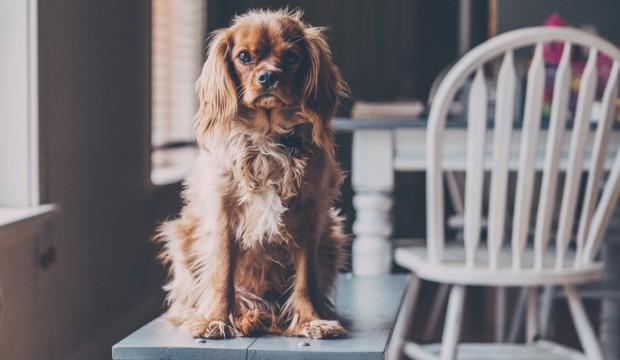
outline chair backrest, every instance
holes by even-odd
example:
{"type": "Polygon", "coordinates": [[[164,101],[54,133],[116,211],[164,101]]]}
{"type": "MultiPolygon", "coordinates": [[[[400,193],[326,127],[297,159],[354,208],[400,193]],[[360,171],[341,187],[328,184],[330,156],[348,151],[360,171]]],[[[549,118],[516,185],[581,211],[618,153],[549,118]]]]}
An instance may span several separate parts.
{"type": "Polygon", "coordinates": [[[514,51],[529,47],[534,49],[528,72],[519,149],[511,236],[512,268],[517,271],[523,268],[522,259],[527,241],[530,216],[535,216],[534,245],[534,269],[542,269],[546,251],[556,251],[554,268],[567,267],[566,255],[574,224],[578,226],[575,257],[570,263],[577,267],[591,263],[597,253],[620,191],[620,157],[616,156],[606,182],[603,176],[609,138],[614,120],[619,81],[620,50],[610,43],[590,33],[570,28],[535,27],[517,30],[500,35],[474,48],[455,64],[438,88],[430,112],[427,139],[427,236],[429,261],[438,263],[442,261],[444,249],[443,153],[444,131],[448,111],[458,89],[462,88],[466,80],[473,77],[470,87],[467,110],[467,156],[465,174],[464,242],[467,266],[473,267],[480,242],[482,225],[485,139],[489,93],[484,73],[484,64],[503,56],[498,73],[490,171],[490,192],[488,197],[487,244],[490,270],[497,268],[500,249],[505,245],[507,214],[509,167],[517,81],[514,60],[514,51]],[[563,52],[555,73],[549,125],[544,152],[538,206],[535,212],[531,211],[534,194],[535,167],[541,124],[546,71],[543,55],[544,44],[564,44],[563,52]],[[559,168],[567,125],[569,97],[572,80],[571,54],[576,47],[589,49],[587,61],[582,73],[570,136],[563,188],[555,243],[549,248],[550,233],[554,217],[559,168]],[[600,53],[612,59],[613,63],[602,99],[602,109],[592,142],[588,141],[591,126],[591,112],[597,86],[597,60],[600,53]],[[581,177],[585,168],[588,174],[582,201],[578,201],[581,177]],[[589,161],[584,161],[585,153],[590,154],[589,161]],[[598,192],[603,184],[602,196],[598,192]]]}

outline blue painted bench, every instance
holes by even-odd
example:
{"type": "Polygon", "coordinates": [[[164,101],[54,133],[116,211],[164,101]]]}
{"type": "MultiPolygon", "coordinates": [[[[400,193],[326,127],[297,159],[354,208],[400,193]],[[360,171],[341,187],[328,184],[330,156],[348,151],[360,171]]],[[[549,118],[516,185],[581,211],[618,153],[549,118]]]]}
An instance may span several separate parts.
{"type": "Polygon", "coordinates": [[[112,356],[114,360],[167,360],[230,359],[234,360],[327,359],[350,360],[356,359],[372,360],[385,359],[388,348],[402,299],[409,283],[407,275],[391,275],[359,276],[343,275],[338,280],[334,301],[339,313],[348,332],[348,337],[340,339],[316,340],[275,336],[266,336],[220,340],[194,339],[180,331],[161,318],[155,319],[112,347],[112,356]]]}

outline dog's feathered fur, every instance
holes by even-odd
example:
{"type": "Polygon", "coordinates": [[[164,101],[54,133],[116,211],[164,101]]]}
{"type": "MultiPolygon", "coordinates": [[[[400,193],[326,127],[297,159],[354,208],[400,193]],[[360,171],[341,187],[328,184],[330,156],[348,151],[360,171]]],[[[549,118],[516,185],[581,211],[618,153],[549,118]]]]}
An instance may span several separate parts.
{"type": "Polygon", "coordinates": [[[335,160],[333,135],[329,124],[337,108],[339,97],[347,95],[348,89],[333,61],[321,29],[302,23],[300,12],[260,10],[234,18],[231,27],[215,32],[210,42],[208,56],[197,84],[200,102],[196,125],[196,137],[201,149],[196,165],[186,181],[183,195],[184,205],[179,218],[162,224],[156,238],[162,245],[161,259],[167,266],[170,281],[165,285],[169,307],[168,318],[194,336],[220,338],[238,335],[246,336],[264,332],[317,338],[341,336],[346,332],[336,318],[328,297],[343,259],[343,246],[347,240],[342,229],[342,220],[332,206],[344,177],[335,160]],[[280,81],[266,93],[256,85],[256,73],[262,69],[277,71],[280,81]],[[240,61],[239,51],[246,51],[254,59],[250,65],[240,61]]]}

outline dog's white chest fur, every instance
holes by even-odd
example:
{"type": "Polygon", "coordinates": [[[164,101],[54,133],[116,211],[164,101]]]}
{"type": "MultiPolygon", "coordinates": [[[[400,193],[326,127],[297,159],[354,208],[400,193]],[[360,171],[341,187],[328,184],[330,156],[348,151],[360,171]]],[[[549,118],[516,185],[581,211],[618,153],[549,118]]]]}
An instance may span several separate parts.
{"type": "Polygon", "coordinates": [[[248,249],[272,243],[286,242],[289,238],[285,220],[287,209],[287,200],[296,195],[293,189],[298,182],[303,170],[302,161],[295,167],[289,163],[290,159],[282,154],[272,152],[270,156],[259,155],[253,158],[253,162],[244,162],[243,148],[234,148],[230,142],[225,147],[230,151],[218,151],[217,142],[213,142],[213,152],[201,151],[193,173],[188,179],[188,194],[192,191],[191,198],[202,207],[206,218],[215,223],[224,215],[219,212],[217,204],[221,201],[215,194],[221,194],[226,186],[230,186],[229,199],[235,206],[229,214],[235,237],[242,247],[248,249]],[[205,191],[193,193],[195,189],[209,189],[205,191]]]}
{"type": "Polygon", "coordinates": [[[287,210],[282,200],[276,191],[271,186],[263,191],[257,192],[251,195],[245,200],[239,213],[236,236],[245,248],[250,248],[270,242],[278,242],[283,241],[283,233],[284,225],[283,220],[284,214],[287,210]]]}

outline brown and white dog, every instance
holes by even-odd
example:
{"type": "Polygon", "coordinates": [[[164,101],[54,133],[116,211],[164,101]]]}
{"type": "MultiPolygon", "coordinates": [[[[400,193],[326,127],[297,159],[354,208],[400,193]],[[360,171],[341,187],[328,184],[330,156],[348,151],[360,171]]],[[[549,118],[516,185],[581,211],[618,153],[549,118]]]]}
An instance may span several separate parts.
{"type": "Polygon", "coordinates": [[[184,206],[179,218],[162,224],[156,238],[162,245],[161,259],[167,266],[170,280],[166,285],[169,319],[196,337],[223,338],[269,333],[320,338],[344,336],[345,330],[337,319],[328,296],[343,260],[343,247],[346,241],[342,228],[342,221],[333,206],[344,176],[335,160],[333,135],[329,125],[341,97],[347,95],[348,89],[333,61],[321,28],[311,27],[302,21],[300,12],[258,10],[236,17],[229,28],[216,31],[211,38],[208,56],[197,84],[200,100],[195,132],[201,152],[183,191],[184,206]]]}

